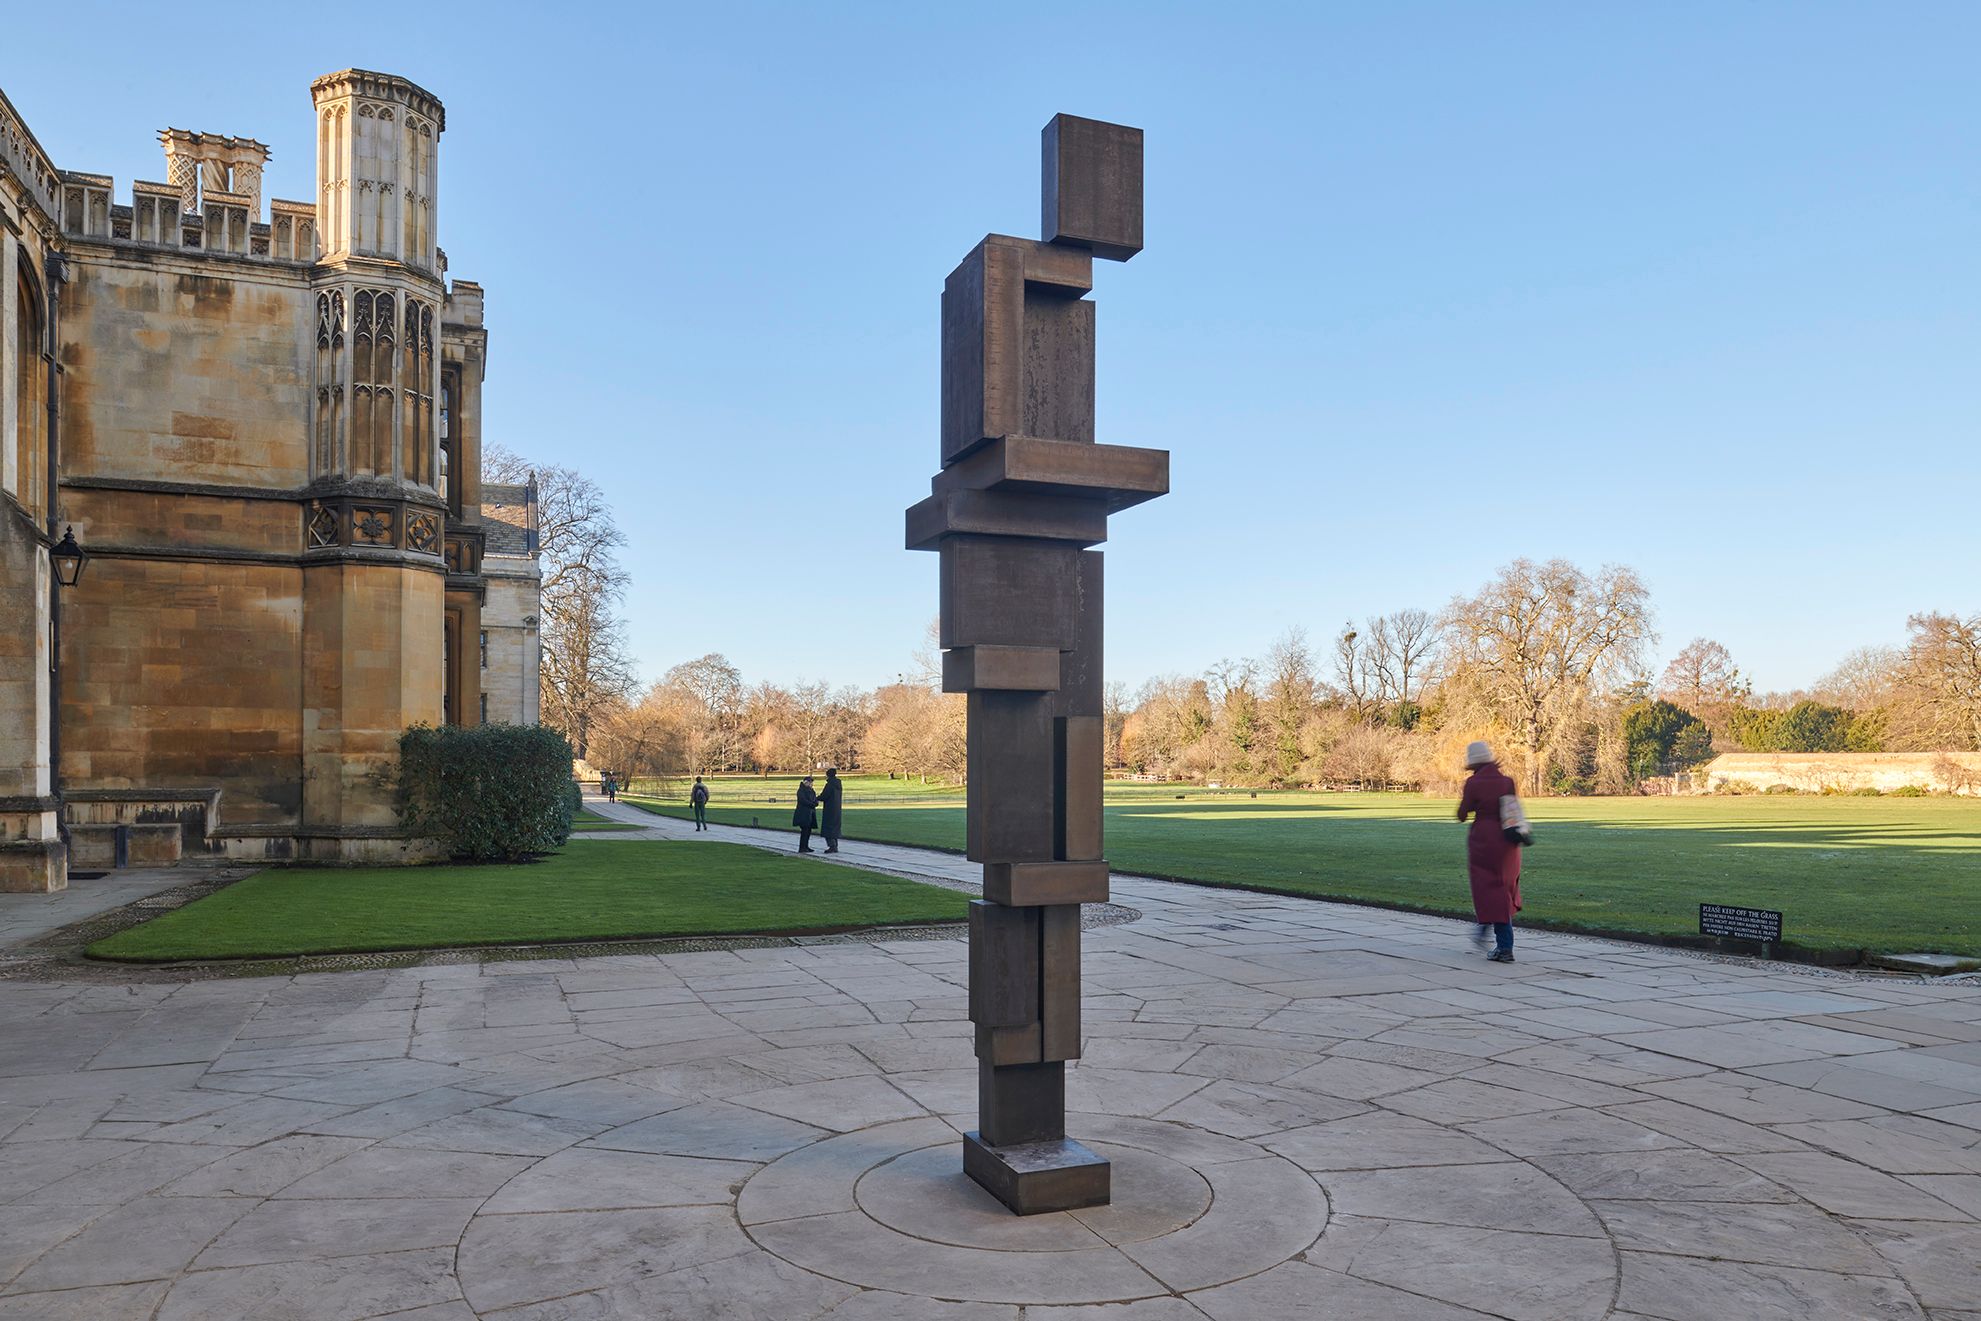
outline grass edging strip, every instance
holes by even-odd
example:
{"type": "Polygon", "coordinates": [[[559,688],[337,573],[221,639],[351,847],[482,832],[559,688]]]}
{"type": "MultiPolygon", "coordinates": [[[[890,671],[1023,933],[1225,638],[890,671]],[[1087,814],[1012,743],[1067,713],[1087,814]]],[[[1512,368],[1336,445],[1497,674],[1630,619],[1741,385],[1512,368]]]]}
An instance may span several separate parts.
{"type": "Polygon", "coordinates": [[[528,939],[393,946],[332,947],[295,954],[251,954],[186,958],[153,958],[93,953],[93,947],[85,947],[82,957],[95,963],[158,968],[212,966],[356,956],[387,956],[428,952],[493,951],[524,948],[555,949],[564,947],[711,941],[741,941],[786,942],[810,938],[885,931],[966,930],[967,924],[950,918],[880,924],[854,924],[773,929],[700,932],[674,932],[660,931],[620,934],[580,935],[554,940],[528,939]]]}

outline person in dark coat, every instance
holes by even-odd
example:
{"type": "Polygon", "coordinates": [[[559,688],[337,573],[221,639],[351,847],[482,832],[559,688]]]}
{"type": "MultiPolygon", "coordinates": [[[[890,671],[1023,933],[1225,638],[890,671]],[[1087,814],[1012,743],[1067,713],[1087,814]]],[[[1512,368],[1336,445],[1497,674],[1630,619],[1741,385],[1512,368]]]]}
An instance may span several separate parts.
{"type": "Polygon", "coordinates": [[[822,810],[822,825],[821,830],[826,842],[825,853],[837,853],[842,824],[842,811],[843,781],[839,779],[836,768],[827,768],[826,778],[819,800],[822,810]]]}
{"type": "Polygon", "coordinates": [[[1520,893],[1521,847],[1505,838],[1501,816],[1501,799],[1518,791],[1514,781],[1501,770],[1486,742],[1474,741],[1468,747],[1465,761],[1470,774],[1464,786],[1456,817],[1461,822],[1472,819],[1467,841],[1468,872],[1478,930],[1475,940],[1483,946],[1489,931],[1494,937],[1494,948],[1488,957],[1495,962],[1513,962],[1513,916],[1521,908],[1520,893]]]}
{"type": "Polygon", "coordinates": [[[817,806],[819,799],[813,787],[812,777],[806,776],[801,780],[798,790],[793,822],[800,832],[800,844],[797,851],[801,853],[814,853],[809,844],[810,838],[818,826],[817,806]]]}
{"type": "Polygon", "coordinates": [[[709,791],[701,776],[696,776],[690,795],[696,831],[707,831],[706,806],[709,799],[709,791]]]}

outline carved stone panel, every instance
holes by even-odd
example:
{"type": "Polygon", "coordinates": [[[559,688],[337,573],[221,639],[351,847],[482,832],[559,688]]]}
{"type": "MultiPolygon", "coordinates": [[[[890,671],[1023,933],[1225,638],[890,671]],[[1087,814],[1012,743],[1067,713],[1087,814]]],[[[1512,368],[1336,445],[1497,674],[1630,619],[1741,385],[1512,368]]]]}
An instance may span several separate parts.
{"type": "Polygon", "coordinates": [[[311,548],[335,547],[340,543],[340,521],[337,513],[334,509],[318,504],[313,504],[307,517],[306,532],[306,544],[311,548]]]}
{"type": "Polygon", "coordinates": [[[409,515],[406,522],[406,549],[426,553],[439,553],[440,523],[437,515],[425,512],[416,512],[409,515]]]}
{"type": "Polygon", "coordinates": [[[394,511],[388,508],[367,507],[359,506],[352,509],[352,544],[364,546],[381,546],[388,547],[394,545],[394,511]]]}
{"type": "MultiPolygon", "coordinates": [[[[422,556],[440,558],[444,540],[450,544],[456,539],[446,535],[440,510],[402,501],[345,495],[310,500],[303,508],[302,531],[304,553],[345,550],[378,551],[403,551],[422,556]]],[[[479,555],[471,555],[465,562],[473,566],[455,571],[470,574],[479,573],[479,555]]]]}

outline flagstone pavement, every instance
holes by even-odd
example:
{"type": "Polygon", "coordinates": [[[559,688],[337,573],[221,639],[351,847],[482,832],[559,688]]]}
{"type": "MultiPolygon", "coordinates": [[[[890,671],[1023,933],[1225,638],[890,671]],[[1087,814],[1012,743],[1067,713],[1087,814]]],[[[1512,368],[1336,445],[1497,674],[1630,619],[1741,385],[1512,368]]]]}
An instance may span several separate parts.
{"type": "MultiPolygon", "coordinates": [[[[1516,965],[1486,964],[1459,923],[1408,914],[1117,877],[1116,901],[1140,916],[1086,932],[1086,1056],[1069,1071],[1070,1130],[1115,1161],[1114,1206],[1026,1219],[1011,1218],[960,1176],[959,1130],[972,1125],[974,1086],[961,940],[917,938],[198,981],[0,981],[0,1318],[502,1321],[725,1318],[771,1321],[1176,1321],[1913,1318],[1981,1321],[1981,987],[1785,970],[1581,938],[1523,932],[1516,965]]],[[[968,865],[944,855],[848,844],[846,859],[959,883],[968,865]]],[[[789,847],[789,838],[715,829],[705,836],[789,847]]]]}

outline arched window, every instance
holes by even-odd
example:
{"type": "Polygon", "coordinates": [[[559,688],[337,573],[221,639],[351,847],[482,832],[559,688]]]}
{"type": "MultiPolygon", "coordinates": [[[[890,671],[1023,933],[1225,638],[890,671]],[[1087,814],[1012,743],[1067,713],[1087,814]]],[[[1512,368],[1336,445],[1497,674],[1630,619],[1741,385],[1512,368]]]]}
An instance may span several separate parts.
{"type": "Polygon", "coordinates": [[[338,427],[343,405],[343,384],[341,372],[345,340],[343,294],[337,290],[319,294],[317,305],[316,366],[317,415],[316,420],[315,476],[331,475],[340,471],[340,461],[337,451],[338,427]]]}
{"type": "Polygon", "coordinates": [[[461,395],[459,371],[447,368],[442,375],[442,400],[440,430],[440,461],[442,476],[441,492],[452,515],[458,519],[462,514],[462,470],[460,460],[460,438],[464,425],[460,410],[461,395]]]}
{"type": "Polygon", "coordinates": [[[43,357],[45,330],[43,307],[30,263],[22,259],[17,274],[17,338],[11,349],[16,377],[17,418],[16,425],[16,481],[14,492],[20,504],[38,519],[45,507],[46,417],[46,369],[43,357]]]}
{"type": "Polygon", "coordinates": [[[393,381],[397,306],[393,294],[382,292],[376,295],[376,339],[372,360],[372,471],[381,475],[394,476],[393,434],[395,417],[393,381]]]}
{"type": "Polygon", "coordinates": [[[393,444],[396,413],[393,387],[397,330],[397,301],[391,292],[360,290],[355,293],[352,305],[352,339],[354,359],[352,373],[353,414],[350,438],[351,471],[383,476],[393,475],[393,444]]]}
{"type": "Polygon", "coordinates": [[[420,169],[420,134],[421,121],[409,114],[404,124],[405,144],[401,176],[403,187],[403,215],[402,250],[404,260],[417,263],[421,255],[418,245],[417,224],[417,204],[423,190],[420,169]]]}
{"type": "Polygon", "coordinates": [[[375,294],[368,290],[357,290],[352,301],[352,343],[353,347],[352,408],[349,448],[349,461],[352,472],[371,472],[373,406],[371,386],[375,340],[374,325],[375,294]]]}
{"type": "Polygon", "coordinates": [[[408,479],[423,485],[433,485],[433,435],[430,420],[433,406],[432,355],[433,314],[429,304],[409,299],[406,305],[401,383],[404,405],[405,472],[408,479]]]}

